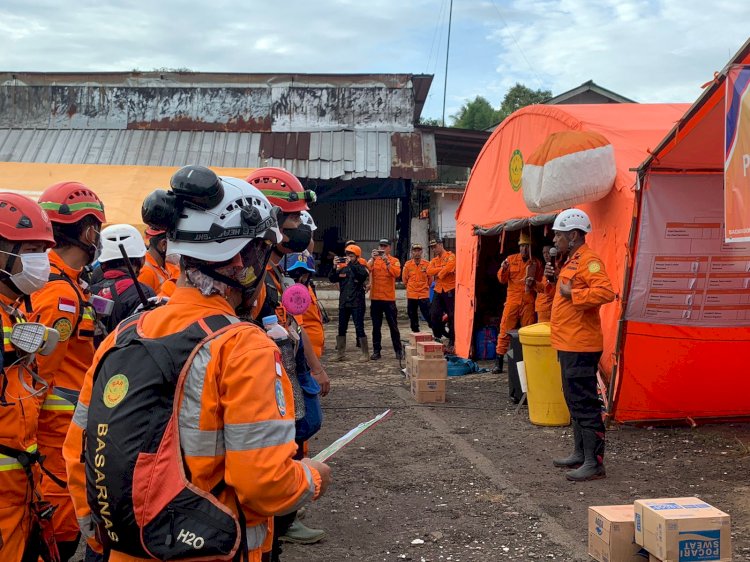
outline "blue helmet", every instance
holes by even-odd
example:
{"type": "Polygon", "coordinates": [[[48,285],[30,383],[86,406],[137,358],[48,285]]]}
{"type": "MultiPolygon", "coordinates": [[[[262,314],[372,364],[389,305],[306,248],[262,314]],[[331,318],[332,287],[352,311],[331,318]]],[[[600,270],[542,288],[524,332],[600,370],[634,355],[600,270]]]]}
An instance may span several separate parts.
{"type": "Polygon", "coordinates": [[[302,269],[313,274],[316,272],[315,263],[313,257],[304,253],[293,253],[285,256],[283,262],[284,271],[291,272],[302,269]]]}

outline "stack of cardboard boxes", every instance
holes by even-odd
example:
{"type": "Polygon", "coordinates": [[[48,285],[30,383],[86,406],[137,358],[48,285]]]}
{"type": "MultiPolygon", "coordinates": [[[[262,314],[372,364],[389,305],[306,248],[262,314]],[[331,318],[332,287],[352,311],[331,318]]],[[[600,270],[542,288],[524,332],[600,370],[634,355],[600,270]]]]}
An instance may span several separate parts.
{"type": "Polygon", "coordinates": [[[731,543],[731,524],[729,515],[695,497],[639,500],[634,504],[589,507],[589,555],[601,562],[728,562],[732,560],[731,543]]]}
{"type": "Polygon", "coordinates": [[[444,357],[442,344],[433,341],[432,335],[427,333],[415,333],[410,335],[410,343],[406,348],[406,358],[407,364],[406,368],[407,380],[410,386],[412,394],[418,403],[441,403],[446,401],[447,365],[444,357]]]}

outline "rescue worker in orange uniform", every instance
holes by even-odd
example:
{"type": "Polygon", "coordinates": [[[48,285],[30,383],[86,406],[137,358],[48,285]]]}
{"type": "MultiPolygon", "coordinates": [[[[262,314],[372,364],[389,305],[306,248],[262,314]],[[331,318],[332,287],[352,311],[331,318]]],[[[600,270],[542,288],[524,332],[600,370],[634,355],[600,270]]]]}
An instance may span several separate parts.
{"type": "Polygon", "coordinates": [[[429,244],[434,256],[430,263],[427,273],[435,278],[435,285],[433,301],[431,307],[431,319],[433,335],[438,340],[443,337],[448,337],[449,341],[447,351],[453,352],[454,344],[455,282],[456,256],[452,252],[445,250],[443,241],[438,239],[432,239],[429,244]],[[448,319],[447,326],[443,319],[445,315],[448,319]]]}
{"type": "MultiPolygon", "coordinates": [[[[35,320],[55,329],[60,333],[60,341],[53,353],[45,357],[39,357],[39,373],[51,382],[43,404],[39,422],[38,439],[40,453],[45,456],[45,467],[59,479],[67,480],[62,448],[86,373],[93,359],[96,316],[93,307],[89,302],[90,294],[81,276],[84,267],[93,262],[100,245],[100,230],[106,219],[102,202],[92,190],[78,182],[62,182],[47,188],[39,198],[39,204],[48,214],[52,223],[56,246],[50,253],[51,273],[48,284],[31,296],[35,320]]],[[[68,491],[49,478],[42,478],[42,488],[45,499],[56,506],[53,523],[62,561],[68,561],[76,551],[80,535],[79,527],[68,491]]]]}
{"type": "Polygon", "coordinates": [[[540,261],[531,255],[530,246],[531,239],[527,233],[521,232],[519,240],[519,253],[508,256],[503,262],[497,274],[499,282],[507,285],[507,294],[500,323],[499,332],[496,349],[497,357],[494,373],[499,373],[503,371],[504,356],[510,346],[510,338],[509,331],[535,323],[535,317],[536,283],[542,280],[542,267],[540,261]]]}
{"type": "Polygon", "coordinates": [[[430,312],[429,289],[431,277],[428,273],[428,268],[430,264],[422,259],[423,247],[419,244],[413,244],[411,248],[412,259],[408,260],[404,265],[402,273],[402,280],[406,288],[407,306],[407,311],[410,322],[411,332],[419,332],[419,313],[425,318],[431,328],[430,312]]]}
{"type": "Polygon", "coordinates": [[[145,232],[149,242],[144,264],[138,277],[139,282],[149,286],[158,295],[161,291],[161,286],[170,279],[177,279],[179,276],[179,266],[167,261],[167,245],[166,232],[162,230],[149,227],[145,232]]]}
{"type": "MultiPolygon", "coordinates": [[[[294,412],[291,384],[280,362],[278,348],[259,327],[242,322],[206,343],[207,357],[203,380],[188,381],[204,390],[191,397],[186,394],[181,406],[201,414],[196,418],[179,416],[180,439],[187,476],[198,489],[211,492],[222,481],[226,484],[216,496],[235,515],[241,508],[246,524],[246,543],[250,562],[261,562],[262,554],[270,549],[272,515],[293,510],[323,495],[330,481],[330,469],[324,464],[310,459],[292,460],[296,450],[294,412]]],[[[219,203],[206,202],[206,208],[185,208],[174,228],[169,228],[170,244],[182,257],[183,269],[176,289],[168,303],[145,314],[141,327],[144,336],[153,338],[182,331],[194,322],[219,314],[233,318],[252,310],[273,245],[281,239],[274,209],[260,193],[241,180],[222,177],[219,203]],[[197,241],[189,235],[197,232],[207,235],[197,241]]],[[[86,496],[85,466],[81,463],[83,429],[87,426],[94,370],[114,341],[113,334],[102,344],[86,377],[74,421],[65,444],[65,457],[70,476],[69,485],[82,523],[92,515],[86,496]]],[[[114,542],[110,562],[146,562],[117,550],[114,542]]],[[[144,204],[145,217],[160,198],[152,194],[144,204]]],[[[191,180],[184,170],[206,170],[190,166],[178,171],[185,183],[191,180]]],[[[83,532],[91,534],[90,525],[82,524],[83,532]]]]}
{"type": "Polygon", "coordinates": [[[373,353],[369,359],[374,360],[381,360],[382,340],[381,328],[384,315],[388,325],[395,354],[397,359],[403,359],[404,355],[400,338],[396,304],[395,281],[401,274],[401,266],[399,260],[391,255],[391,242],[387,239],[380,239],[378,249],[372,250],[372,256],[368,262],[371,278],[371,314],[373,334],[373,353]]]}
{"type": "MultiPolygon", "coordinates": [[[[283,239],[273,248],[266,273],[263,296],[258,299],[260,318],[275,314],[280,322],[290,333],[298,334],[301,342],[296,354],[294,370],[301,384],[308,371],[320,387],[320,396],[326,396],[330,389],[330,379],[314,349],[312,342],[304,324],[299,324],[289,316],[281,303],[283,292],[293,282],[279,267],[284,256],[311,248],[313,227],[311,217],[303,218],[303,213],[309,210],[308,204],[316,201],[315,192],[304,188],[298,178],[283,168],[267,167],[257,169],[248,176],[247,181],[263,193],[271,203],[280,208],[279,221],[283,239]]],[[[326,534],[325,530],[309,528],[296,519],[296,510],[274,518],[274,533],[271,560],[277,561],[281,553],[281,542],[289,541],[310,544],[320,541],[326,534]]],[[[298,436],[298,457],[301,458],[307,446],[306,440],[298,436]]]]}
{"type": "Polygon", "coordinates": [[[22,195],[0,192],[0,320],[2,324],[3,340],[0,387],[0,561],[19,562],[25,555],[27,560],[36,560],[41,542],[35,531],[34,512],[40,508],[39,469],[39,456],[37,446],[37,424],[46,381],[35,380],[37,367],[33,356],[17,348],[11,340],[13,326],[26,321],[21,300],[45,285],[49,276],[50,265],[46,250],[54,245],[52,226],[47,216],[37,203],[22,195]]]}
{"type": "Polygon", "coordinates": [[[324,351],[325,339],[323,320],[316,293],[311,280],[316,271],[313,258],[307,253],[296,253],[285,256],[283,263],[284,270],[294,281],[303,285],[307,288],[311,300],[310,304],[303,314],[295,316],[298,323],[303,326],[309,337],[315,354],[318,358],[322,357],[324,351]]]}
{"type": "Polygon", "coordinates": [[[601,306],[614,300],[615,294],[601,258],[586,244],[585,237],[592,229],[589,217],[580,209],[568,209],[558,214],[553,225],[555,247],[564,261],[558,274],[549,262],[544,271],[545,278],[557,281],[548,284],[548,290],[554,294],[551,318],[551,345],[557,352],[561,370],[564,394],[572,420],[574,432],[574,451],[569,457],[552,460],[556,467],[578,468],[567,473],[566,478],[573,481],[583,481],[604,478],[606,473],[603,461],[605,442],[605,426],[602,419],[602,410],[597,388],[597,371],[603,348],[603,337],[599,312],[601,306]]]}
{"type": "MultiPolygon", "coordinates": [[[[536,292],[535,311],[537,315],[537,323],[550,322],[552,305],[554,293],[546,290],[546,280],[536,282],[536,292]]],[[[543,248],[543,255],[545,263],[554,265],[554,260],[548,251],[553,247],[546,245],[543,248]]]]}

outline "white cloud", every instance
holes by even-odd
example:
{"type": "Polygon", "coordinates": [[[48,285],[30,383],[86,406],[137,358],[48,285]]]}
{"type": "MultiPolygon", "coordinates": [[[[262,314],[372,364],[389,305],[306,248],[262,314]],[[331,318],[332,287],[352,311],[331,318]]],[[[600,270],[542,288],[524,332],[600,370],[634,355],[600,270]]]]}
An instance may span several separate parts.
{"type": "MultiPolygon", "coordinates": [[[[0,9],[0,68],[5,70],[58,71],[128,70],[133,68],[186,67],[198,71],[254,72],[428,72],[436,75],[424,113],[435,118],[442,112],[443,78],[448,0],[253,0],[214,0],[207,2],[120,0],[99,1],[89,0],[4,0],[0,9]]],[[[750,3],[733,0],[713,0],[708,6],[701,0],[464,0],[454,3],[453,26],[446,115],[455,113],[463,101],[482,94],[498,106],[508,88],[517,82],[560,93],[591,79],[599,84],[638,101],[693,101],[700,93],[699,86],[711,78],[747,38],[750,3]]]]}

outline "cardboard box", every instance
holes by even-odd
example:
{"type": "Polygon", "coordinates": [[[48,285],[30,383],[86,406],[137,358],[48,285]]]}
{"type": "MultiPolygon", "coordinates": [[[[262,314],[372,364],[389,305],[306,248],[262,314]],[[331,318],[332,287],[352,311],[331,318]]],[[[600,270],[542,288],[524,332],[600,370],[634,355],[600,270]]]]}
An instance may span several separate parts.
{"type": "Polygon", "coordinates": [[[418,332],[414,333],[409,333],[409,344],[415,348],[416,348],[418,342],[430,342],[434,341],[432,333],[428,332],[418,332]]]}
{"type": "Polygon", "coordinates": [[[415,356],[406,355],[406,370],[405,372],[407,385],[410,378],[414,377],[414,364],[415,356]]]}
{"type": "Polygon", "coordinates": [[[416,356],[417,354],[417,350],[416,345],[413,345],[409,344],[404,347],[406,357],[412,356],[416,356]]]}
{"type": "Polygon", "coordinates": [[[651,562],[663,562],[656,557],[652,554],[649,553],[648,561],[651,562]]]}
{"type": "Polygon", "coordinates": [[[635,501],[635,541],[663,562],[698,562],[709,561],[726,562],[731,560],[731,525],[730,516],[696,497],[639,500],[635,501]]]}
{"type": "Polygon", "coordinates": [[[443,358],[444,354],[443,355],[444,349],[442,343],[431,341],[429,342],[418,342],[417,345],[418,355],[421,357],[436,357],[443,358]]]}
{"type": "Polygon", "coordinates": [[[426,357],[412,357],[412,367],[411,376],[416,379],[429,379],[434,380],[447,378],[447,363],[444,358],[426,357]]]}
{"type": "Polygon", "coordinates": [[[634,507],[631,503],[626,505],[596,506],[589,507],[588,540],[588,554],[599,562],[645,562],[645,557],[641,554],[642,548],[635,541],[634,507]]]}
{"type": "Polygon", "coordinates": [[[419,379],[411,378],[411,392],[418,403],[442,403],[446,401],[446,387],[447,379],[432,380],[428,379],[419,379]]]}

